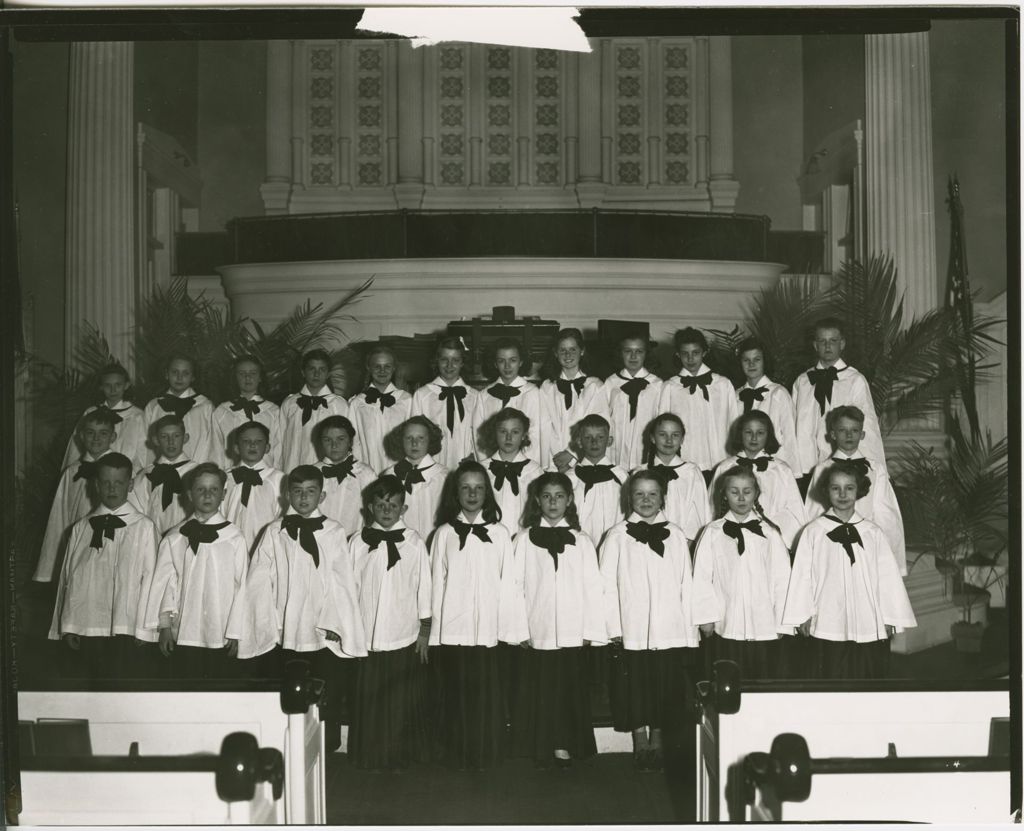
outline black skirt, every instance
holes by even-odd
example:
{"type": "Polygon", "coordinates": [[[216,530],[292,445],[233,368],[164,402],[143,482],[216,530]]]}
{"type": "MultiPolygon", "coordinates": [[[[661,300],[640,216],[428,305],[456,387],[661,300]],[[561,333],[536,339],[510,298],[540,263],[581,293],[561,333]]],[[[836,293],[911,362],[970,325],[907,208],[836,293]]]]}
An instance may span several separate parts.
{"type": "Polygon", "coordinates": [[[578,647],[550,650],[520,649],[517,690],[512,720],[513,755],[544,761],[550,760],[555,749],[567,750],[573,758],[585,758],[595,754],[596,750],[590,706],[590,694],[587,680],[585,655],[589,648],[578,647]]]}
{"type": "Polygon", "coordinates": [[[440,722],[437,727],[444,747],[444,758],[454,767],[479,769],[492,766],[503,757],[506,729],[500,650],[496,647],[470,646],[441,646],[431,650],[431,661],[436,653],[440,672],[440,722]]]}
{"type": "Polygon", "coordinates": [[[731,639],[715,635],[708,643],[708,652],[712,662],[719,660],[730,660],[738,665],[741,678],[745,680],[755,680],[779,678],[784,677],[781,661],[780,644],[778,640],[753,641],[731,639]]]}
{"type": "Polygon", "coordinates": [[[693,664],[697,659],[698,649],[683,647],[655,650],[629,650],[617,647],[610,651],[610,697],[614,729],[618,731],[631,731],[645,726],[673,728],[682,726],[691,718],[693,700],[695,696],[693,664]]]}
{"type": "Polygon", "coordinates": [[[863,643],[851,641],[832,641],[811,637],[809,641],[808,653],[811,670],[816,678],[841,680],[860,679],[883,679],[889,677],[890,643],[888,639],[863,643]]]}
{"type": "Polygon", "coordinates": [[[385,769],[403,768],[414,762],[428,761],[428,746],[425,690],[427,679],[426,673],[413,644],[404,648],[390,651],[372,652],[359,663],[355,688],[355,701],[350,721],[348,753],[351,762],[358,768],[385,769]]]}

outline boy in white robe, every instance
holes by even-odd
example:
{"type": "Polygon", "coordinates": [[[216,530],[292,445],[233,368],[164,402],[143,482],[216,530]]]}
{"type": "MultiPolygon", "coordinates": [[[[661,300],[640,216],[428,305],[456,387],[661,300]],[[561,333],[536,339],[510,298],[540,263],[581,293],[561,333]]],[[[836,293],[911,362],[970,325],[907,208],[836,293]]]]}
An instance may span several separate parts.
{"type": "Polygon", "coordinates": [[[138,672],[136,644],[157,640],[157,632],[144,626],[147,599],[156,560],[157,546],[156,530],[151,520],[132,508],[126,500],[132,485],[132,461],[123,454],[110,452],[96,462],[93,478],[100,505],[73,526],[67,553],[60,572],[49,638],[62,641],[80,660],[84,674],[90,677],[115,677],[138,672]]]}
{"type": "Polygon", "coordinates": [[[416,390],[413,396],[411,412],[413,416],[424,415],[441,428],[442,436],[442,447],[436,458],[441,464],[450,469],[457,467],[459,462],[475,453],[475,438],[473,427],[479,393],[466,385],[461,376],[464,360],[465,350],[459,338],[445,338],[438,344],[435,355],[438,374],[433,380],[416,390]]]}
{"type": "Polygon", "coordinates": [[[521,412],[526,416],[535,434],[522,451],[527,458],[539,463],[541,457],[539,431],[541,423],[541,402],[539,388],[521,375],[523,364],[523,350],[517,340],[503,337],[494,344],[494,365],[498,372],[498,378],[479,393],[473,419],[473,434],[479,446],[479,432],[489,419],[503,409],[512,408],[521,412]]]}
{"type": "MultiPolygon", "coordinates": [[[[168,388],[164,394],[151,400],[144,409],[144,420],[149,438],[155,422],[170,413],[183,421],[187,440],[181,452],[198,463],[212,460],[212,422],[213,404],[207,397],[195,391],[192,386],[195,379],[195,365],[193,359],[183,356],[174,356],[168,361],[165,372],[168,388]]],[[[156,458],[152,448],[147,458],[150,463],[156,458]]]]}
{"type": "MultiPolygon", "coordinates": [[[[146,428],[143,410],[124,398],[126,391],[130,385],[130,379],[125,369],[119,365],[113,364],[101,370],[98,376],[98,385],[104,401],[99,405],[88,407],[83,415],[98,409],[110,410],[116,417],[114,427],[117,435],[111,444],[110,450],[126,455],[132,461],[133,473],[137,473],[148,462],[148,453],[146,428]]],[[[76,434],[68,443],[63,464],[64,468],[81,458],[81,452],[76,434]]]]}
{"type": "Polygon", "coordinates": [[[327,384],[330,371],[330,357],[323,349],[314,349],[304,354],[302,360],[302,372],[305,384],[299,392],[288,395],[281,404],[280,412],[281,442],[280,469],[288,472],[298,466],[315,463],[318,455],[312,439],[313,430],[320,421],[331,415],[348,415],[348,406],[344,398],[333,393],[327,384]]]}
{"type": "Polygon", "coordinates": [[[580,455],[580,462],[565,472],[573,486],[573,494],[582,530],[599,546],[607,530],[623,519],[621,491],[628,476],[626,471],[610,462],[607,452],[613,441],[607,420],[598,415],[587,415],[573,427],[573,447],[580,455]]]}
{"type": "Polygon", "coordinates": [[[233,449],[231,436],[234,431],[244,424],[254,421],[265,425],[269,433],[267,457],[263,462],[270,467],[277,467],[281,448],[280,423],[280,411],[277,405],[263,398],[258,392],[262,377],[262,366],[256,357],[247,355],[235,359],[233,366],[238,396],[232,400],[221,402],[212,413],[211,459],[225,469],[230,468],[234,459],[238,458],[233,449]]]}
{"type": "Polygon", "coordinates": [[[833,464],[846,462],[868,478],[870,485],[867,495],[857,500],[856,510],[860,515],[878,525],[885,534],[897,560],[901,576],[907,576],[905,535],[901,511],[885,466],[870,462],[859,449],[864,436],[864,414],[858,407],[840,406],[830,411],[827,418],[829,436],[834,448],[831,458],[816,465],[812,472],[805,505],[808,521],[825,512],[828,506],[827,494],[820,489],[822,472],[833,464]]]}
{"type": "Polygon", "coordinates": [[[706,338],[699,330],[687,327],[676,332],[674,339],[676,354],[681,364],[680,374],[664,383],[658,408],[659,412],[672,412],[680,418],[686,428],[682,449],[682,457],[698,466],[709,484],[714,467],[727,456],[726,446],[729,428],[739,413],[740,406],[731,382],[707,368],[703,362],[708,349],[706,338]]]}
{"type": "Polygon", "coordinates": [[[442,431],[425,416],[413,416],[393,431],[392,437],[397,436],[400,440],[403,459],[385,470],[383,474],[397,476],[402,482],[407,494],[405,502],[407,508],[404,518],[405,524],[417,532],[427,544],[435,527],[436,514],[439,506],[448,468],[435,461],[435,454],[440,452],[442,431]]]}
{"type": "Polygon", "coordinates": [[[775,427],[776,436],[780,446],[775,456],[786,463],[795,474],[799,475],[799,458],[796,446],[795,407],[792,397],[786,387],[773,381],[766,375],[767,351],[763,344],[755,338],[748,338],[741,342],[736,351],[746,382],[735,391],[743,414],[755,409],[767,413],[775,427]]]}
{"type": "Polygon", "coordinates": [[[356,438],[355,428],[349,420],[342,416],[330,416],[319,423],[314,431],[314,441],[319,450],[320,459],[315,465],[324,475],[324,489],[325,497],[321,507],[324,514],[341,523],[348,535],[360,530],[364,524],[362,511],[363,503],[362,492],[376,477],[375,471],[354,456],[351,451],[356,438]]]}
{"type": "Polygon", "coordinates": [[[359,440],[362,461],[374,471],[384,470],[394,462],[387,456],[384,444],[385,437],[411,415],[412,397],[409,393],[395,386],[393,382],[397,361],[394,352],[386,346],[378,345],[367,356],[366,366],[371,382],[364,391],[349,400],[349,416],[359,440]]]}
{"type": "Polygon", "coordinates": [[[214,464],[207,462],[198,465],[187,473],[184,483],[193,512],[190,518],[174,526],[161,540],[147,606],[146,627],[159,629],[159,648],[162,655],[170,659],[173,673],[179,677],[234,677],[240,673],[236,658],[239,631],[231,626],[232,614],[237,615],[243,602],[248,555],[244,537],[220,512],[225,490],[226,474],[214,464]]]}
{"type": "Polygon", "coordinates": [[[641,465],[644,460],[644,432],[649,423],[659,412],[659,404],[663,381],[645,368],[648,346],[647,337],[627,336],[620,340],[618,347],[623,369],[605,379],[604,385],[609,404],[611,433],[615,438],[614,444],[610,446],[608,455],[611,461],[626,470],[631,470],[641,465]]]}
{"type": "Polygon", "coordinates": [[[282,485],[284,474],[265,461],[270,457],[269,442],[270,430],[263,422],[251,421],[235,429],[231,437],[233,449],[232,454],[240,459],[238,464],[227,471],[226,493],[223,506],[223,512],[226,518],[236,526],[245,538],[247,550],[251,552],[254,544],[263,528],[282,513],[284,499],[282,485]]]}
{"type": "Polygon", "coordinates": [[[182,420],[173,414],[160,418],[151,427],[152,442],[158,449],[157,460],[142,470],[136,477],[129,498],[135,508],[153,519],[160,536],[187,517],[188,509],[184,499],[183,477],[199,463],[186,456],[183,451],[189,437],[182,420]]]}

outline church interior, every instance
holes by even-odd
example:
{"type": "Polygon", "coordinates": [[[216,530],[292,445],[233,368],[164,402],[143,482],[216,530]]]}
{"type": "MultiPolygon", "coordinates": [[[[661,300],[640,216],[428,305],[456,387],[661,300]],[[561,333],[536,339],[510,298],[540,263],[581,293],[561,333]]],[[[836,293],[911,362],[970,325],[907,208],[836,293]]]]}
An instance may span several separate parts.
{"type": "MultiPolygon", "coordinates": [[[[304,304],[328,308],[347,297],[333,332],[331,388],[349,401],[370,383],[364,361],[383,343],[398,363],[395,384],[411,393],[431,379],[434,344],[444,335],[460,337],[467,348],[462,378],[478,390],[495,379],[489,350],[499,337],[515,337],[536,383],[559,330],[581,329],[597,376],[613,375],[622,331],[643,331],[652,371],[668,380],[677,369],[673,332],[692,326],[721,342],[750,324],[757,299],[775,290],[830,292],[853,265],[877,255],[892,258],[904,327],[949,306],[954,262],[963,262],[976,319],[991,322],[973,393],[979,440],[1002,446],[1002,505],[1019,471],[1009,390],[1017,389],[1018,304],[1018,186],[1017,17],[992,10],[920,10],[920,15],[690,15],[680,11],[587,10],[580,18],[591,52],[455,41],[415,48],[406,39],[356,32],[350,15],[298,17],[281,37],[258,15],[227,36],[224,27],[155,26],[136,37],[80,28],[9,27],[13,201],[21,339],[9,415],[13,477],[23,484],[20,516],[43,526],[60,472],[59,457],[84,407],[49,396],[83,380],[97,332],[131,377],[146,365],[137,332],[155,319],[149,298],[184,292],[217,321],[244,320],[262,332],[274,331],[304,304]]],[[[598,754],[563,773],[511,759],[484,773],[427,764],[396,774],[358,771],[343,752],[325,752],[313,700],[283,712],[282,679],[77,679],[62,678],[49,628],[56,589],[32,579],[38,550],[17,550],[9,563],[18,726],[22,771],[17,800],[26,824],[302,821],[332,825],[672,823],[747,819],[1008,821],[1021,804],[1019,518],[1007,509],[996,523],[1005,543],[951,576],[935,550],[907,533],[908,572],[902,579],[918,625],[894,636],[885,680],[731,679],[707,663],[697,685],[698,723],[670,737],[663,771],[637,772],[603,684],[589,689],[598,754]],[[35,766],[27,755],[139,755],[204,754],[220,749],[226,726],[249,731],[283,760],[280,771],[257,771],[256,796],[198,800],[191,815],[133,802],[117,815],[118,776],[147,776],[141,789],[211,788],[204,775],[155,762],[146,774],[35,766]],[[777,772],[788,757],[776,735],[806,735],[814,774],[810,798],[750,762],[757,752],[777,772]],[[946,774],[939,763],[901,773],[893,760],[958,755],[973,772],[946,774]],[[190,695],[211,713],[212,732],[175,713],[190,695]],[[971,651],[960,650],[950,628],[960,620],[982,624],[971,651]],[[865,756],[859,775],[841,775],[837,763],[865,756]],[[50,801],[66,775],[63,813],[50,801]]],[[[953,454],[948,411],[938,408],[885,422],[884,446],[891,480],[909,449],[929,450],[942,463],[953,454]]],[[[283,393],[303,383],[296,369],[278,379],[283,393]]]]}

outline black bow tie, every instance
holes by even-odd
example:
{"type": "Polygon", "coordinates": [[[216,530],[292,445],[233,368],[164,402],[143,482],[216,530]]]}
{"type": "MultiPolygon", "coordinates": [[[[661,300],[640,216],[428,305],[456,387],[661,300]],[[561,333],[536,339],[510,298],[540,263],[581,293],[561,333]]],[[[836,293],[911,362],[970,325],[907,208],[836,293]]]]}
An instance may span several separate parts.
{"type": "Polygon", "coordinates": [[[308,424],[314,410],[327,407],[327,400],[324,396],[300,394],[297,399],[297,405],[301,408],[303,413],[301,421],[302,425],[308,424]]]}
{"type": "Polygon", "coordinates": [[[834,542],[839,543],[844,549],[850,561],[851,567],[856,561],[853,546],[854,542],[863,548],[863,543],[858,531],[853,524],[845,522],[829,514],[825,514],[826,518],[838,524],[836,528],[826,534],[827,537],[834,542]]]}
{"type": "Polygon", "coordinates": [[[238,397],[231,404],[230,409],[235,412],[244,411],[245,418],[250,421],[254,420],[260,411],[260,403],[252,399],[247,399],[243,397],[238,397]]]}
{"type": "Polygon", "coordinates": [[[119,415],[118,411],[111,408],[105,404],[103,404],[95,408],[93,412],[106,414],[110,418],[112,419],[115,425],[123,422],[123,418],[119,415]]]}
{"type": "Polygon", "coordinates": [[[486,388],[487,393],[501,401],[503,406],[507,405],[510,399],[522,394],[520,388],[509,385],[499,381],[499,382],[486,388]]]}
{"type": "Polygon", "coordinates": [[[88,461],[84,460],[80,462],[72,481],[77,481],[80,479],[90,480],[95,475],[96,469],[96,461],[88,461]]]}
{"type": "Polygon", "coordinates": [[[180,527],[180,533],[188,540],[188,544],[194,554],[197,554],[199,545],[204,543],[208,544],[215,542],[218,538],[218,532],[229,525],[227,521],[217,524],[204,524],[194,519],[190,519],[180,527]]]}
{"type": "Polygon", "coordinates": [[[459,550],[462,550],[470,534],[476,537],[483,542],[490,542],[490,538],[485,524],[472,524],[453,519],[450,524],[457,534],[460,541],[459,550]]]}
{"type": "Polygon", "coordinates": [[[833,456],[831,460],[836,465],[855,472],[860,477],[868,477],[871,466],[869,460],[865,458],[844,459],[833,456]]]}
{"type": "Polygon", "coordinates": [[[649,386],[649,381],[645,378],[632,377],[631,379],[618,373],[617,377],[625,379],[625,383],[622,384],[620,388],[628,397],[629,403],[629,418],[631,422],[635,419],[640,394],[649,386]]]}
{"type": "Polygon", "coordinates": [[[381,412],[392,406],[396,403],[396,397],[392,394],[388,392],[382,392],[377,388],[372,385],[364,392],[366,403],[371,405],[379,403],[381,412]]]}
{"type": "Polygon", "coordinates": [[[181,397],[170,395],[164,395],[158,399],[158,404],[165,412],[174,414],[179,418],[184,418],[190,411],[196,403],[196,395],[181,397]]]}
{"type": "Polygon", "coordinates": [[[457,406],[458,412],[458,418],[460,422],[464,420],[465,414],[463,400],[466,396],[468,391],[465,386],[453,386],[441,385],[438,396],[439,400],[446,403],[446,420],[449,433],[453,433],[455,426],[455,412],[457,406]]]}
{"type": "Polygon", "coordinates": [[[585,485],[584,492],[585,497],[594,485],[605,482],[614,481],[621,484],[620,480],[615,476],[612,465],[584,465],[580,464],[574,468],[576,475],[585,485]]]}
{"type": "Polygon", "coordinates": [[[566,546],[575,544],[576,539],[572,529],[565,527],[538,526],[530,528],[529,537],[531,543],[548,551],[554,562],[554,569],[558,570],[558,555],[564,552],[566,546]]]}
{"type": "Polygon", "coordinates": [[[296,514],[288,514],[282,518],[282,527],[292,540],[298,540],[300,547],[310,554],[316,567],[319,567],[319,550],[314,532],[322,529],[326,519],[324,516],[316,517],[306,517],[296,514]]]}
{"type": "Polygon", "coordinates": [[[264,484],[259,470],[244,466],[239,466],[231,469],[231,475],[235,483],[243,485],[241,500],[242,504],[247,507],[248,505],[252,487],[257,487],[264,484]]]}
{"type": "Polygon", "coordinates": [[[755,469],[759,472],[763,472],[767,470],[769,463],[774,457],[766,455],[755,458],[750,458],[746,456],[740,456],[736,457],[736,464],[740,467],[750,470],[755,469]]]}
{"type": "Polygon", "coordinates": [[[325,465],[322,468],[322,473],[325,478],[334,478],[339,485],[345,478],[354,475],[353,470],[355,462],[355,458],[350,456],[349,458],[342,462],[325,465]]]}
{"type": "Polygon", "coordinates": [[[653,523],[641,522],[631,522],[627,521],[626,526],[627,534],[639,543],[647,545],[658,556],[664,556],[664,542],[671,535],[666,522],[653,523]]]}
{"type": "Polygon", "coordinates": [[[403,529],[389,530],[376,529],[371,527],[364,527],[361,533],[361,538],[369,547],[371,551],[376,550],[382,542],[386,543],[386,548],[388,557],[387,570],[391,569],[400,559],[398,545],[404,540],[404,533],[403,529]]]}
{"type": "Polygon", "coordinates": [[[403,484],[407,493],[412,494],[414,485],[425,482],[423,471],[430,469],[434,465],[429,465],[423,468],[417,468],[405,458],[396,464],[394,468],[395,475],[403,480],[403,484]]]}
{"type": "Polygon", "coordinates": [[[819,405],[821,415],[825,414],[828,405],[831,401],[834,382],[838,379],[838,369],[834,366],[826,368],[809,370],[807,374],[808,379],[814,388],[814,396],[819,405]]]}
{"type": "Polygon", "coordinates": [[[113,541],[115,537],[115,530],[121,528],[126,527],[126,523],[118,516],[113,514],[105,514],[98,516],[90,517],[89,522],[93,532],[90,543],[90,548],[100,549],[103,545],[103,538],[113,541]]]}
{"type": "Polygon", "coordinates": [[[750,412],[753,408],[755,403],[761,403],[770,389],[765,386],[755,388],[744,387],[738,392],[738,396],[744,406],[744,413],[750,412]]]}
{"type": "Polygon", "coordinates": [[[587,376],[581,375],[571,380],[559,378],[555,380],[557,388],[564,398],[565,410],[571,409],[573,403],[574,393],[577,397],[581,395],[586,384],[587,376]]]}
{"type": "Polygon", "coordinates": [[[726,520],[723,526],[723,530],[726,535],[735,540],[737,547],[737,554],[742,555],[745,550],[745,545],[742,532],[744,529],[759,536],[764,537],[763,531],[760,521],[755,519],[742,523],[737,523],[731,520],[726,520]]]}
{"type": "Polygon", "coordinates": [[[666,484],[679,478],[677,469],[683,465],[672,466],[649,463],[648,469],[658,474],[662,477],[666,484]]]}
{"type": "Polygon", "coordinates": [[[679,380],[692,396],[699,386],[706,402],[710,400],[708,389],[712,382],[713,378],[711,371],[707,371],[697,376],[679,376],[679,380]]]}
{"type": "Polygon", "coordinates": [[[514,462],[508,462],[500,460],[490,460],[489,469],[494,476],[494,489],[500,492],[507,481],[513,495],[519,495],[519,477],[529,460],[514,462]]]}
{"type": "Polygon", "coordinates": [[[186,463],[182,461],[177,463],[158,463],[154,465],[152,470],[147,476],[154,490],[162,484],[162,508],[165,512],[176,495],[183,493],[181,478],[177,469],[186,463]]]}

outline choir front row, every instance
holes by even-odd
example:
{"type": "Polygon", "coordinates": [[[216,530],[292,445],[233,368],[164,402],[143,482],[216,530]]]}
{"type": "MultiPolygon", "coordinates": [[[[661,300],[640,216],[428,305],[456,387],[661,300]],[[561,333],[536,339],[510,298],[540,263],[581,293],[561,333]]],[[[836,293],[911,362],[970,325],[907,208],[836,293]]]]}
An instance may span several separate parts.
{"type": "Polygon", "coordinates": [[[266,465],[270,430],[253,420],[233,432],[240,465],[228,471],[183,457],[187,428],[175,414],[157,420],[152,431],[161,458],[133,479],[133,460],[107,449],[115,431],[104,411],[82,419],[87,458],[64,489],[74,494],[91,480],[100,506],[70,527],[49,638],[64,640],[63,656],[94,674],[138,675],[152,670],[191,677],[267,676],[300,655],[329,683],[324,720],[336,726],[343,701],[348,698],[349,752],[357,766],[391,769],[442,755],[457,767],[490,767],[506,752],[506,725],[511,722],[511,752],[561,766],[596,752],[588,696],[598,668],[606,671],[615,729],[632,732],[637,765],[652,770],[661,764],[661,730],[691,718],[694,679],[704,670],[700,653],[737,660],[745,677],[866,678],[885,674],[891,634],[916,623],[887,533],[860,510],[872,487],[864,464],[836,457],[814,475],[828,506],[805,526],[791,494],[769,503],[765,491],[783,492],[764,459],[772,422],[758,410],[739,420],[742,450],[717,469],[710,501],[699,468],[678,458],[684,429],[678,416],[660,415],[648,428],[652,461],[629,474],[605,461],[610,425],[601,416],[585,417],[573,431],[580,462],[567,473],[542,470],[522,453],[530,421],[521,411],[504,408],[493,417],[494,453],[480,462],[466,458],[451,472],[433,459],[440,433],[430,418],[414,415],[398,429],[405,457],[378,478],[350,454],[356,433],[347,418],[331,416],[316,425],[320,462],[295,466],[286,474],[266,465]],[[603,644],[608,660],[593,660],[603,644]]]}

